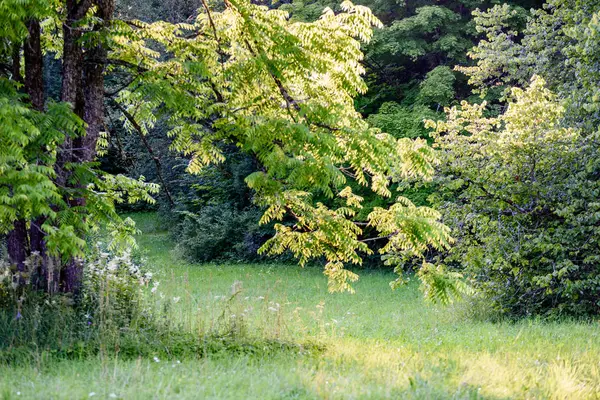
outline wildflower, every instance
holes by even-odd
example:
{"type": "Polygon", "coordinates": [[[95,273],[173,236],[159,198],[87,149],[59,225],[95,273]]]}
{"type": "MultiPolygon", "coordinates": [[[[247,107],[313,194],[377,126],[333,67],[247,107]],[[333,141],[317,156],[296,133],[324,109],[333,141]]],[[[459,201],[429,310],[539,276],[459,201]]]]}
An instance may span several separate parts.
{"type": "Polygon", "coordinates": [[[159,358],[155,356],[153,359],[157,364],[158,362],[159,364],[160,360],[159,358]]]}
{"type": "Polygon", "coordinates": [[[158,281],[154,281],[153,284],[153,286],[151,290],[151,293],[155,293],[157,291],[159,284],[159,282],[158,281]]]}
{"type": "Polygon", "coordinates": [[[17,315],[16,315],[15,319],[18,320],[22,319],[22,313],[21,315],[20,311],[17,311],[17,315]]]}
{"type": "Polygon", "coordinates": [[[174,303],[176,303],[180,301],[181,297],[174,297],[173,300],[174,303]]]}
{"type": "Polygon", "coordinates": [[[92,397],[96,395],[96,393],[94,392],[90,392],[88,396],[88,397],[92,397]]]}

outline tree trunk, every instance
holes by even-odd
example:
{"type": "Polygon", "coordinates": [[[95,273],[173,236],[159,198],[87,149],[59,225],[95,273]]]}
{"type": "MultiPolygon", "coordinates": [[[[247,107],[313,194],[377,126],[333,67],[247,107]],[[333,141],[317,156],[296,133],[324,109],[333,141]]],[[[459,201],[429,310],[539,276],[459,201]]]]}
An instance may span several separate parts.
{"type": "MultiPolygon", "coordinates": [[[[43,111],[44,105],[43,59],[41,47],[41,30],[39,21],[30,19],[27,23],[28,35],[24,45],[25,73],[24,86],[30,102],[33,108],[39,111],[43,111]]],[[[13,223],[14,229],[9,233],[7,243],[9,258],[12,263],[17,266],[17,270],[22,273],[26,271],[25,261],[31,255],[31,251],[39,251],[41,250],[37,244],[35,250],[32,249],[32,243],[30,233],[27,228],[27,221],[20,219],[13,223]]],[[[14,46],[13,59],[13,72],[16,80],[21,80],[20,71],[20,46],[14,46]]],[[[19,284],[24,284],[24,277],[21,275],[19,284]]],[[[32,281],[37,277],[31,276],[32,281]]],[[[36,271],[29,271],[35,274],[36,271]]]]}
{"type": "Polygon", "coordinates": [[[30,222],[29,236],[30,246],[30,250],[31,254],[38,253],[36,273],[32,281],[32,285],[39,290],[45,290],[49,292],[53,292],[52,288],[52,284],[54,280],[50,275],[52,272],[48,265],[49,261],[46,249],[45,240],[46,235],[41,228],[46,219],[45,217],[40,217],[30,222]]]}
{"type": "MultiPolygon", "coordinates": [[[[43,72],[43,55],[41,45],[41,28],[38,20],[30,20],[27,24],[29,35],[24,47],[25,73],[25,89],[29,97],[32,107],[38,111],[43,112],[44,108],[45,98],[43,72]]],[[[37,266],[36,271],[31,272],[35,275],[31,277],[33,286],[41,289],[46,287],[49,280],[48,273],[45,242],[45,233],[40,229],[45,221],[45,217],[40,217],[33,221],[30,221],[29,236],[29,257],[34,253],[38,253],[37,266]]]]}
{"type": "MultiPolygon", "coordinates": [[[[81,187],[86,182],[70,182],[70,173],[65,166],[70,162],[81,163],[93,161],[96,155],[96,144],[104,123],[104,71],[108,52],[102,41],[88,48],[82,39],[83,29],[77,24],[94,5],[98,21],[93,28],[97,33],[106,29],[110,23],[115,7],[115,0],[66,0],[66,20],[63,27],[63,52],[61,100],[71,104],[75,113],[87,123],[87,134],[82,137],[67,137],[59,150],[55,167],[57,183],[62,186],[81,187]]],[[[54,278],[54,268],[50,268],[51,261],[46,253],[45,234],[41,228],[45,221],[45,217],[41,217],[29,222],[21,219],[14,222],[14,229],[8,234],[8,250],[10,259],[21,273],[25,271],[27,258],[34,252],[41,256],[37,276],[31,281],[36,288],[48,290],[58,287],[60,291],[77,294],[81,288],[82,276],[82,260],[72,260],[61,269],[58,277],[54,278]]],[[[43,58],[41,46],[41,30],[39,21],[31,20],[26,23],[29,34],[23,46],[25,65],[25,78],[20,77],[20,46],[14,46],[12,68],[13,79],[24,82],[24,87],[34,109],[43,112],[45,100],[43,72],[43,58]]],[[[65,199],[70,207],[85,206],[85,198],[65,199]]]]}
{"type": "MultiPolygon", "coordinates": [[[[70,158],[72,162],[83,163],[93,161],[96,155],[96,145],[104,123],[104,73],[107,56],[107,50],[101,42],[83,52],[74,30],[69,28],[77,19],[82,17],[81,11],[76,4],[68,11],[72,22],[65,25],[65,31],[69,30],[69,40],[65,39],[64,58],[67,59],[67,50],[71,53],[69,57],[69,63],[65,62],[63,66],[63,101],[68,101],[74,104],[75,111],[87,124],[86,136],[72,139],[70,158]]],[[[62,291],[77,295],[80,289],[83,273],[81,260],[71,260],[61,272],[60,285],[62,291]]],[[[96,33],[106,28],[110,23],[114,10],[115,0],[96,0],[92,2],[97,7],[96,15],[101,21],[93,27],[96,33]]],[[[71,205],[80,207],[85,206],[85,198],[78,198],[71,201],[71,205]]],[[[85,218],[85,214],[80,217],[85,218]]]]}
{"type": "MultiPolygon", "coordinates": [[[[76,115],[83,118],[85,100],[83,94],[83,49],[80,41],[82,33],[77,24],[89,9],[92,1],[84,1],[78,4],[77,0],[67,0],[67,18],[63,27],[63,54],[61,100],[71,104],[76,115]]],[[[81,138],[67,136],[59,154],[56,167],[57,179],[60,185],[66,186],[69,178],[69,173],[65,168],[66,164],[74,161],[73,148],[81,147],[77,141],[81,141],[81,138]]],[[[79,291],[81,277],[79,273],[81,269],[77,260],[70,260],[61,270],[59,276],[59,290],[66,292],[79,291]]],[[[67,204],[75,206],[76,200],[65,199],[67,204]]]]}
{"type": "MultiPolygon", "coordinates": [[[[88,124],[87,133],[82,143],[80,158],[83,162],[88,162],[93,160],[96,155],[96,144],[100,134],[104,126],[104,73],[108,52],[104,45],[100,42],[97,46],[89,49],[86,53],[84,69],[85,105],[83,119],[88,124]]],[[[97,12],[97,16],[102,21],[93,28],[98,32],[106,29],[110,24],[115,7],[115,0],[96,0],[97,12]]]]}
{"type": "Polygon", "coordinates": [[[12,65],[11,69],[12,79],[19,83],[23,83],[20,68],[21,70],[21,48],[20,44],[14,44],[13,46],[12,61],[12,65]]]}
{"type": "MultiPolygon", "coordinates": [[[[9,232],[7,239],[7,247],[10,263],[16,266],[19,273],[25,272],[25,260],[27,259],[29,252],[29,247],[26,223],[24,220],[20,219],[13,222],[13,230],[9,232]]],[[[18,284],[23,284],[24,280],[22,275],[20,275],[18,284]]]]}
{"type": "MultiPolygon", "coordinates": [[[[66,7],[67,18],[63,26],[63,46],[62,69],[61,101],[70,103],[76,115],[83,119],[84,98],[82,85],[83,67],[83,50],[80,41],[82,34],[81,28],[77,26],[78,21],[85,16],[91,5],[91,1],[83,0],[79,4],[77,0],[66,0],[66,7]]],[[[61,148],[57,158],[56,173],[57,171],[57,180],[60,185],[65,186],[68,179],[68,173],[63,166],[72,161],[73,138],[68,136],[67,137],[61,148]]]]}
{"type": "Polygon", "coordinates": [[[30,20],[27,24],[29,34],[24,46],[25,72],[25,89],[29,97],[32,107],[38,111],[43,111],[44,107],[44,92],[43,69],[43,56],[41,46],[41,30],[39,21],[35,20],[30,20]]]}

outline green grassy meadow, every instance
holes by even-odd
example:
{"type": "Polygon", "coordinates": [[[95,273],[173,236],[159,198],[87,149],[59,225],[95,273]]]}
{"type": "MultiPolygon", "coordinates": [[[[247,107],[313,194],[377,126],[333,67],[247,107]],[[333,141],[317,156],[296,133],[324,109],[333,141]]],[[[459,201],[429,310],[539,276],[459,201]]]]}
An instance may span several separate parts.
{"type": "Polygon", "coordinates": [[[77,360],[41,360],[23,365],[0,365],[0,399],[77,399],[100,398],[148,399],[159,398],[194,399],[594,399],[600,398],[600,322],[555,322],[533,321],[492,323],[468,318],[463,304],[446,307],[428,304],[423,299],[416,282],[396,291],[389,289],[392,273],[363,271],[354,294],[328,294],[326,279],[318,268],[303,268],[287,265],[190,265],[178,259],[172,252],[173,244],[153,215],[135,215],[143,233],[138,239],[141,250],[160,283],[155,293],[149,295],[155,307],[162,309],[170,325],[202,336],[209,332],[231,335],[249,344],[238,351],[213,351],[202,357],[164,357],[120,358],[118,350],[104,352],[95,357],[77,360]],[[262,352],[261,342],[294,344],[262,352]]]}

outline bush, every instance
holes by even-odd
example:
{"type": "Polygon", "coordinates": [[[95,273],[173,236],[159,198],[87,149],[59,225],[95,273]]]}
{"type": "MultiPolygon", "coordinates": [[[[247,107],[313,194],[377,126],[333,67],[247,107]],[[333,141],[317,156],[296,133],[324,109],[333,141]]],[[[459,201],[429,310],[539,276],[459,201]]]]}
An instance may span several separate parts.
{"type": "Polygon", "coordinates": [[[186,258],[193,261],[227,260],[234,261],[253,261],[261,258],[257,251],[273,233],[272,227],[259,226],[259,220],[262,214],[259,209],[252,209],[240,211],[234,208],[230,208],[225,205],[206,206],[197,213],[185,212],[183,220],[177,230],[177,250],[186,258]]]}
{"type": "Polygon", "coordinates": [[[463,104],[462,109],[449,109],[448,122],[437,122],[436,144],[442,151],[444,161],[441,168],[441,189],[433,198],[434,205],[443,213],[445,223],[452,227],[457,243],[442,261],[465,272],[478,290],[500,313],[513,316],[538,315],[591,315],[600,313],[600,256],[598,250],[600,239],[600,201],[600,152],[597,145],[598,133],[587,135],[577,130],[561,127],[564,110],[557,98],[545,88],[542,78],[534,78],[528,90],[514,89],[507,111],[498,118],[485,118],[484,106],[463,104]]]}
{"type": "Polygon", "coordinates": [[[424,124],[424,119],[433,119],[439,117],[440,115],[425,105],[417,104],[413,106],[405,106],[392,102],[387,102],[382,105],[377,114],[373,114],[368,117],[369,124],[384,131],[397,138],[401,138],[405,137],[410,138],[429,138],[429,133],[424,124]]]}

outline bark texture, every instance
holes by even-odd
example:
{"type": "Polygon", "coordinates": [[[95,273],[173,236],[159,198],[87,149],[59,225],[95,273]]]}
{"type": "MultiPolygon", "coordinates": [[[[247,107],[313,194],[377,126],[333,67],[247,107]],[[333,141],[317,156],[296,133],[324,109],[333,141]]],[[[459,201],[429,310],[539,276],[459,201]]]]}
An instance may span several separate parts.
{"type": "MultiPolygon", "coordinates": [[[[101,34],[110,24],[115,6],[115,0],[99,0],[91,1],[83,0],[79,3],[68,0],[68,19],[64,29],[65,40],[64,45],[63,84],[62,99],[73,104],[75,112],[87,123],[86,136],[67,139],[64,147],[65,153],[64,158],[66,162],[84,163],[93,161],[96,156],[96,144],[104,124],[104,74],[108,51],[102,40],[90,47],[84,48],[80,40],[81,34],[77,27],[78,22],[92,6],[96,6],[96,16],[99,22],[93,27],[94,34],[101,34]],[[67,40],[67,30],[69,36],[67,40]]],[[[80,291],[83,272],[83,265],[81,260],[72,260],[61,270],[59,287],[62,291],[76,294],[80,291]]],[[[66,184],[77,188],[82,183],[69,181],[67,172],[63,169],[60,173],[66,184]]],[[[69,199],[71,206],[84,208],[85,204],[85,198],[69,199]]],[[[80,216],[85,219],[85,214],[80,216]]]]}

